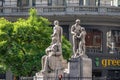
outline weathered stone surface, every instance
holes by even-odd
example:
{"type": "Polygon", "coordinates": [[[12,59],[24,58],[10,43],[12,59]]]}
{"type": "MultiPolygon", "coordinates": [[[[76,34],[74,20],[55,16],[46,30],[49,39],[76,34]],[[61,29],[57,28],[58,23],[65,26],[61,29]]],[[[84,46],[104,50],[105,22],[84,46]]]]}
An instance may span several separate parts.
{"type": "Polygon", "coordinates": [[[72,80],[77,80],[75,79],[80,80],[92,80],[92,60],[91,59],[86,57],[80,57],[82,56],[75,58],[71,58],[68,64],[68,73],[65,73],[65,77],[68,77],[72,80]]]}
{"type": "Polygon", "coordinates": [[[56,20],[54,23],[55,27],[54,25],[53,34],[50,36],[52,36],[52,40],[51,44],[46,50],[46,54],[47,55],[43,56],[42,61],[42,68],[41,72],[36,73],[36,76],[34,76],[34,80],[58,80],[58,77],[62,75],[65,80],[92,80],[92,60],[89,58],[88,57],[85,53],[85,38],[86,32],[84,28],[79,25],[80,24],[80,20],[78,18],[76,21],[76,24],[72,26],[71,32],[73,35],[73,55],[71,59],[69,61],[68,66],[67,68],[66,62],[63,58],[62,54],[62,50],[61,46],[62,38],[61,39],[62,33],[62,29],[59,25],[59,22],[56,20]]]}
{"type": "Polygon", "coordinates": [[[36,77],[35,75],[34,80],[55,80],[55,79],[59,77],[57,76],[63,75],[64,69],[66,68],[67,62],[63,59],[62,52],[61,41],[62,43],[62,29],[59,25],[59,23],[56,19],[54,22],[55,27],[54,25],[53,32],[52,36],[51,34],[52,40],[51,45],[47,48],[46,49],[46,56],[45,54],[42,58],[42,70],[40,72],[36,73],[36,77]],[[42,79],[41,77],[42,75],[42,79]]]}
{"type": "Polygon", "coordinates": [[[93,80],[89,78],[92,78],[92,60],[90,58],[86,58],[82,57],[81,64],[81,70],[80,68],[81,72],[81,77],[86,78],[84,79],[80,79],[83,80],[93,80]]]}

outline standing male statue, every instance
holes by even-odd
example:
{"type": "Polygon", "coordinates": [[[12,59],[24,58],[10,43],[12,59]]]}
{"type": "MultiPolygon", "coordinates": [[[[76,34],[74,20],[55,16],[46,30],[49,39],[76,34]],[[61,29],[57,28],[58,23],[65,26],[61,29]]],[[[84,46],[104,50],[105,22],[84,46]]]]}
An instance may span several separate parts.
{"type": "Polygon", "coordinates": [[[73,41],[73,52],[75,56],[78,51],[79,49],[80,38],[77,36],[80,36],[81,30],[80,21],[81,20],[77,19],[75,24],[74,25],[73,24],[71,28],[71,32],[73,39],[72,37],[73,41]]]}
{"type": "Polygon", "coordinates": [[[62,29],[59,25],[59,21],[57,20],[55,20],[54,23],[53,34],[50,36],[58,38],[57,39],[58,44],[60,42],[61,44],[62,40],[62,29]]]}

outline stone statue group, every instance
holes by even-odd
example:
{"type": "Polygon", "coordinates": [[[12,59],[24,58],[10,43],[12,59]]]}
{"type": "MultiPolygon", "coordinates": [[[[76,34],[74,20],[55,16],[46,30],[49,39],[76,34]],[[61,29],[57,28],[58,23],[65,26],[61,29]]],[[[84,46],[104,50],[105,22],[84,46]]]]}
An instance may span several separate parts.
{"type": "MultiPolygon", "coordinates": [[[[58,75],[63,74],[64,70],[67,66],[67,64],[66,60],[63,59],[62,52],[62,35],[63,31],[61,26],[59,26],[59,22],[60,21],[56,20],[54,22],[53,34],[51,35],[52,39],[52,41],[49,47],[45,49],[46,53],[47,54],[42,57],[42,69],[40,73],[41,73],[44,75],[44,79],[46,75],[48,77],[50,76],[54,76],[52,75],[56,74],[58,75]]],[[[75,57],[73,58],[78,57],[84,55],[85,55],[85,39],[86,33],[85,28],[80,26],[80,21],[81,20],[77,19],[75,24],[74,25],[73,24],[71,28],[71,32],[73,39],[73,56],[71,57],[75,57]]],[[[40,75],[38,72],[36,75],[40,75]]]]}
{"type": "Polygon", "coordinates": [[[51,34],[52,40],[51,45],[47,48],[46,49],[46,55],[42,57],[42,73],[45,74],[48,72],[52,72],[56,71],[56,68],[58,72],[59,71],[63,69],[63,67],[61,61],[63,60],[62,57],[62,50],[61,46],[62,38],[62,29],[59,25],[59,23],[56,19],[54,22],[55,27],[54,25],[53,32],[52,36],[51,34]]]}
{"type": "Polygon", "coordinates": [[[85,39],[86,33],[85,28],[80,26],[80,21],[81,20],[77,19],[75,24],[71,27],[71,32],[73,39],[73,53],[74,53],[73,57],[75,57],[80,56],[85,54],[85,39]]]}

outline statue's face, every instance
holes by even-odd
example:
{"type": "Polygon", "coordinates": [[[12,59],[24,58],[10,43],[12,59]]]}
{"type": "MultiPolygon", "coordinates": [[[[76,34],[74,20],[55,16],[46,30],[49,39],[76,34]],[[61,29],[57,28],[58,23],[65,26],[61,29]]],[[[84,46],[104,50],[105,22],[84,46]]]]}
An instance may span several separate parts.
{"type": "Polygon", "coordinates": [[[80,24],[80,20],[78,18],[76,21],[76,24],[80,24]]]}
{"type": "Polygon", "coordinates": [[[59,23],[56,19],[56,21],[54,21],[54,25],[59,25],[59,23]]]}

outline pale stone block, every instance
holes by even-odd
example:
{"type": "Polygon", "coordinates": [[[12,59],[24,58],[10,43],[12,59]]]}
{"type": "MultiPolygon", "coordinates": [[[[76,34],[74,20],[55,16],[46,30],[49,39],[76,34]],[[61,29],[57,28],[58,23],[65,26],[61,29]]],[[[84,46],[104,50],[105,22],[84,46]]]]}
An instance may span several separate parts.
{"type": "Polygon", "coordinates": [[[77,80],[75,79],[80,80],[92,80],[92,60],[89,58],[85,56],[79,56],[81,57],[71,58],[68,64],[68,71],[63,74],[65,74],[64,77],[68,77],[72,80],[77,80]]]}

